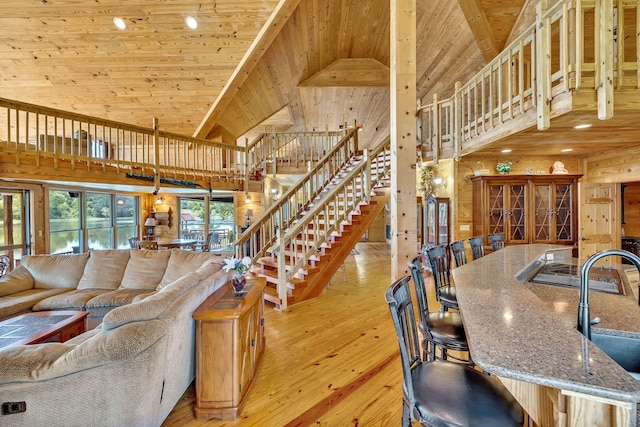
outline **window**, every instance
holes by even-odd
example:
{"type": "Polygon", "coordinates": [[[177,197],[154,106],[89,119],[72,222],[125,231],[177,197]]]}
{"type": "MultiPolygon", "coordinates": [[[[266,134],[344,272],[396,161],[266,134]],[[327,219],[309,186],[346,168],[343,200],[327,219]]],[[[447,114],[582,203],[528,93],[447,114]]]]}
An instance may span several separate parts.
{"type": "Polygon", "coordinates": [[[10,267],[11,271],[23,254],[29,254],[31,251],[31,230],[29,212],[29,192],[26,190],[4,189],[0,189],[0,253],[9,256],[11,262],[10,267]]]}
{"type": "Polygon", "coordinates": [[[83,252],[89,249],[102,249],[129,248],[128,237],[138,236],[138,197],[116,194],[89,192],[76,192],[64,190],[49,190],[50,247],[50,253],[76,253],[83,252]]]}
{"type": "Polygon", "coordinates": [[[128,237],[138,236],[138,229],[137,220],[138,216],[137,209],[137,198],[133,196],[116,195],[116,225],[117,249],[129,247],[128,237]]]}
{"type": "Polygon", "coordinates": [[[58,190],[49,190],[49,197],[50,242],[50,253],[80,252],[82,237],[81,221],[80,198],[80,193],[58,190]]]}

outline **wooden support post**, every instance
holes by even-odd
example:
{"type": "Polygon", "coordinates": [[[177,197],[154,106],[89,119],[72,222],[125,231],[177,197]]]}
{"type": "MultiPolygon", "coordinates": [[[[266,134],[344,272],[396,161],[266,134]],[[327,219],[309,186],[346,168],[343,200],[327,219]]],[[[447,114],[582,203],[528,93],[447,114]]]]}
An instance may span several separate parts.
{"type": "Polygon", "coordinates": [[[551,53],[550,38],[550,18],[543,18],[543,14],[546,10],[547,6],[547,1],[543,0],[537,5],[536,24],[536,44],[537,52],[535,56],[539,59],[536,63],[537,125],[538,130],[544,130],[550,128],[550,113],[551,91],[550,83],[551,75],[550,57],[551,53]]]}
{"type": "MultiPolygon", "coordinates": [[[[462,136],[461,131],[462,126],[461,119],[462,121],[461,101],[460,103],[461,95],[461,82],[457,81],[455,84],[455,89],[452,108],[453,108],[454,121],[454,125],[452,130],[454,147],[454,160],[459,161],[461,157],[461,140],[462,136]]],[[[484,129],[484,121],[485,117],[484,108],[484,95],[483,97],[483,106],[482,110],[483,120],[483,131],[484,129]]],[[[483,96],[484,94],[484,83],[483,85],[483,96]]]]}
{"type": "Polygon", "coordinates": [[[597,58],[596,86],[597,90],[598,118],[605,121],[613,116],[613,15],[613,0],[596,0],[596,9],[598,20],[599,31],[597,31],[599,41],[596,52],[597,58]]]}
{"type": "Polygon", "coordinates": [[[158,118],[154,117],[153,120],[153,131],[154,131],[153,135],[154,155],[154,190],[157,191],[160,189],[160,185],[159,168],[160,167],[159,160],[160,152],[159,141],[158,118]]]}
{"type": "Polygon", "coordinates": [[[417,184],[416,171],[416,140],[414,119],[416,114],[416,0],[390,0],[390,50],[391,66],[390,81],[391,167],[391,223],[392,235],[391,250],[392,254],[391,281],[395,281],[408,273],[407,263],[417,254],[417,235],[416,188],[417,184]]]}

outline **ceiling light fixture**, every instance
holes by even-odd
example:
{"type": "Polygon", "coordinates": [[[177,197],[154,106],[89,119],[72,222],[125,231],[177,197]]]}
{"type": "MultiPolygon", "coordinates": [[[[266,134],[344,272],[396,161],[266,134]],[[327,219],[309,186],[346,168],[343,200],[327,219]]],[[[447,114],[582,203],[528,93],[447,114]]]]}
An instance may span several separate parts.
{"type": "Polygon", "coordinates": [[[198,28],[198,24],[197,20],[193,17],[192,16],[188,16],[186,17],[185,18],[185,22],[188,28],[192,30],[196,30],[198,28]]]}
{"type": "Polygon", "coordinates": [[[512,152],[512,149],[503,149],[502,148],[501,153],[508,153],[512,152]]]}
{"type": "Polygon", "coordinates": [[[570,152],[574,150],[571,148],[564,148],[566,149],[561,149],[561,152],[570,152]]]}
{"type": "Polygon", "coordinates": [[[584,124],[580,125],[574,126],[574,129],[584,129],[588,128],[592,126],[592,124],[584,124]]]}
{"type": "Polygon", "coordinates": [[[114,25],[120,30],[125,30],[126,28],[126,24],[124,20],[122,18],[118,17],[114,17],[113,20],[114,25]]]}

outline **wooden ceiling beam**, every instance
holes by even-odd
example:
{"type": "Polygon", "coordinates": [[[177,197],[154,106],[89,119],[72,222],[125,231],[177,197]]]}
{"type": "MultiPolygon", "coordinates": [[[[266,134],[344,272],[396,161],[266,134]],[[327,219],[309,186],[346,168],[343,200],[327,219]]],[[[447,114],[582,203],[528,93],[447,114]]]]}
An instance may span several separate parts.
{"type": "Polygon", "coordinates": [[[359,87],[363,86],[370,87],[388,87],[390,80],[389,68],[376,59],[368,58],[343,58],[335,61],[325,68],[299,84],[298,87],[359,87]]]}
{"type": "Polygon", "coordinates": [[[496,44],[495,38],[481,4],[479,0],[459,0],[458,2],[466,18],[471,30],[482,53],[484,58],[487,63],[497,56],[500,52],[496,44]]]}
{"type": "Polygon", "coordinates": [[[203,138],[207,136],[215,126],[217,121],[235,95],[259,62],[273,41],[284,27],[286,23],[300,3],[300,0],[280,0],[273,12],[240,62],[196,130],[193,137],[203,138]]]}

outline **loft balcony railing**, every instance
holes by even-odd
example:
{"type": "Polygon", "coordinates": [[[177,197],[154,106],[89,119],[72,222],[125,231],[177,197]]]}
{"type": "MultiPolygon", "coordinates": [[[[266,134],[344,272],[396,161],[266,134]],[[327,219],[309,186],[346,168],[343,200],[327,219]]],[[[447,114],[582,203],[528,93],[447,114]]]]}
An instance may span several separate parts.
{"type": "Polygon", "coordinates": [[[158,187],[161,179],[184,180],[198,183],[205,188],[210,188],[218,181],[243,182],[246,176],[245,147],[232,146],[158,130],[156,119],[151,129],[0,98],[0,152],[11,153],[17,165],[29,157],[38,166],[45,163],[56,168],[61,166],[61,162],[68,162],[73,168],[99,169],[130,173],[135,177],[152,179],[158,187]]]}
{"type": "Polygon", "coordinates": [[[490,133],[504,123],[522,118],[521,129],[536,124],[539,130],[547,129],[550,124],[552,99],[573,91],[596,91],[597,97],[598,119],[607,119],[613,116],[613,91],[627,88],[640,89],[640,43],[637,39],[640,24],[640,9],[636,0],[564,0],[546,11],[542,11],[539,4],[535,24],[522,34],[466,84],[456,84],[453,97],[442,100],[434,95],[432,103],[420,107],[418,112],[419,146],[423,158],[431,157],[436,164],[443,154],[458,159],[463,154],[472,150],[478,139],[496,137],[490,133]]]}
{"type": "Polygon", "coordinates": [[[324,132],[265,132],[247,145],[247,176],[266,174],[276,175],[279,166],[310,167],[322,158],[341,141],[346,132],[341,131],[326,131],[324,132]]]}

